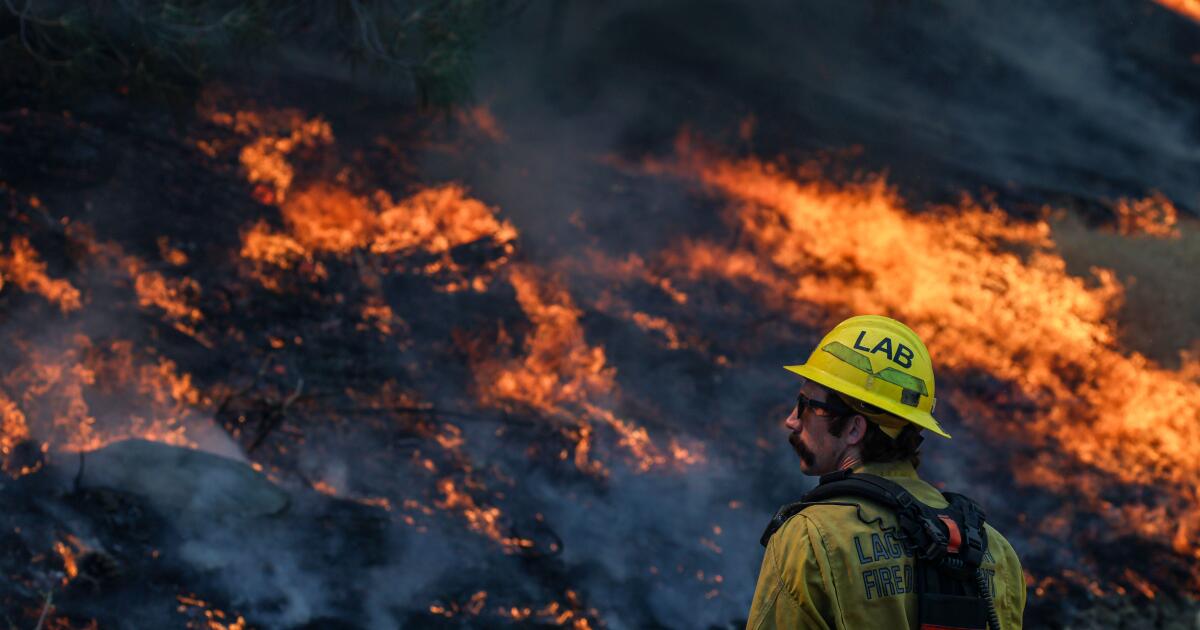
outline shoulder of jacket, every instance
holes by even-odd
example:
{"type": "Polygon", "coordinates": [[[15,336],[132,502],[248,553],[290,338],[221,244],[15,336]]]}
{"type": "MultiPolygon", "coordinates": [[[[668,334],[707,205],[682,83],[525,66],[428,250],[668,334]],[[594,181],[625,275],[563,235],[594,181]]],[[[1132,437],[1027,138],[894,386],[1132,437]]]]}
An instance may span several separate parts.
{"type": "Polygon", "coordinates": [[[812,507],[805,507],[804,511],[799,511],[788,517],[772,535],[771,544],[778,549],[794,549],[798,547],[808,545],[809,531],[812,507]]]}
{"type": "Polygon", "coordinates": [[[984,527],[989,537],[989,541],[997,543],[1000,547],[1004,548],[1011,549],[1011,545],[1007,539],[989,522],[985,522],[984,527]]]}
{"type": "Polygon", "coordinates": [[[855,513],[856,507],[849,505],[839,505],[835,503],[814,503],[805,506],[800,510],[788,517],[772,537],[773,542],[778,536],[781,545],[792,547],[809,544],[815,542],[814,547],[824,548],[826,533],[832,531],[850,515],[855,513]],[[814,535],[820,539],[816,541],[810,541],[814,535]]]}
{"type": "Polygon", "coordinates": [[[877,505],[868,499],[855,496],[845,496],[808,504],[801,513],[811,520],[823,525],[831,521],[843,520],[848,514],[854,514],[857,509],[865,505],[872,506],[877,505]]]}
{"type": "Polygon", "coordinates": [[[1007,539],[995,528],[989,523],[985,523],[985,529],[988,535],[988,550],[995,558],[999,559],[1002,557],[1011,558],[1019,562],[1015,549],[1007,539]]]}

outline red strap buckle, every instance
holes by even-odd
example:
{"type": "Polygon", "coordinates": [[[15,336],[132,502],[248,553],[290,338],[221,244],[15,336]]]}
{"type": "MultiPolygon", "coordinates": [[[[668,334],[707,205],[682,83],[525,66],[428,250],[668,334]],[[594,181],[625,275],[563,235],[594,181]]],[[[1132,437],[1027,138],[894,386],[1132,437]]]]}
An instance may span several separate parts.
{"type": "Polygon", "coordinates": [[[961,533],[957,525],[953,519],[945,515],[939,515],[938,517],[947,527],[949,531],[949,539],[947,547],[947,551],[952,554],[957,554],[960,549],[962,541],[961,533]]]}

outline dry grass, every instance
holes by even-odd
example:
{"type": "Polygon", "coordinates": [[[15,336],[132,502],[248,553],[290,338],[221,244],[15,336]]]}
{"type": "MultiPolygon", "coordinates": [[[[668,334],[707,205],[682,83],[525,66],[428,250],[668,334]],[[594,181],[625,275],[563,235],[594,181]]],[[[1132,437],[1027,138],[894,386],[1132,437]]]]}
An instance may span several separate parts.
{"type": "Polygon", "coordinates": [[[1109,229],[1087,227],[1075,216],[1057,218],[1053,224],[1054,237],[1072,274],[1089,275],[1090,267],[1102,267],[1114,270],[1125,287],[1125,303],[1117,313],[1122,342],[1127,347],[1140,352],[1164,365],[1173,367],[1179,365],[1179,351],[1200,349],[1200,219],[1180,219],[1178,239],[1142,235],[1123,235],[1109,229]]]}

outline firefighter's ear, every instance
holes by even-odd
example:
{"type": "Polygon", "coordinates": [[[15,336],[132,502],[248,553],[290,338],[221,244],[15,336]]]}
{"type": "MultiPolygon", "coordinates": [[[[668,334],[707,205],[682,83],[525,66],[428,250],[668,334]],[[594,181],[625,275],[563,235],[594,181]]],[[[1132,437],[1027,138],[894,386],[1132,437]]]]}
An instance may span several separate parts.
{"type": "Polygon", "coordinates": [[[857,445],[863,442],[867,431],[869,421],[862,414],[856,414],[850,420],[846,433],[846,440],[848,445],[857,445]]]}

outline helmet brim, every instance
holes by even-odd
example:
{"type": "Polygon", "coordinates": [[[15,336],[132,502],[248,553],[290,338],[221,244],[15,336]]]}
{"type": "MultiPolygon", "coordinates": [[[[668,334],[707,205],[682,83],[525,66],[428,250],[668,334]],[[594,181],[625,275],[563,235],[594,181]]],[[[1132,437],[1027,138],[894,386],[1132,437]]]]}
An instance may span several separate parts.
{"type": "Polygon", "coordinates": [[[951,440],[951,437],[930,413],[913,407],[907,406],[823,371],[807,365],[788,365],[783,367],[792,372],[815,382],[830,389],[879,408],[941,436],[951,440]]]}

